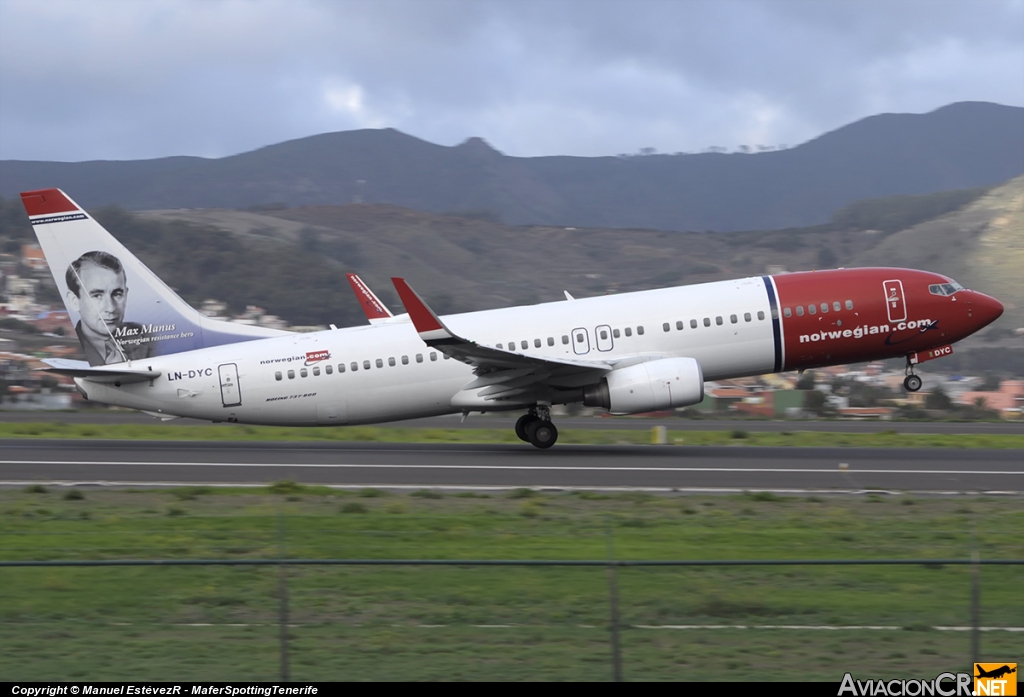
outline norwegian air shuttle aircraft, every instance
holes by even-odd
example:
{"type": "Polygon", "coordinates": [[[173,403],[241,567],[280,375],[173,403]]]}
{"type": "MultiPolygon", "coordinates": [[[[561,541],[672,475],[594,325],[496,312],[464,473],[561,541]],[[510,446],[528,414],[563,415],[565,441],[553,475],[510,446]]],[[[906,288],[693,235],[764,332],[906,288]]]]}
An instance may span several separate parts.
{"type": "Polygon", "coordinates": [[[67,305],[88,361],[47,360],[54,372],[73,376],[80,392],[92,401],[138,409],[163,418],[186,417],[239,423],[294,425],[364,424],[470,411],[524,410],[515,433],[540,449],[555,444],[558,429],[550,421],[550,405],[579,402],[622,415],[689,406],[702,401],[705,381],[897,357],[907,359],[906,389],[919,390],[915,364],[952,353],[951,345],[996,320],[1004,309],[998,301],[931,272],[893,268],[863,268],[773,275],[583,299],[468,313],[438,317],[403,278],[392,279],[409,316],[394,316],[361,281],[350,279],[371,324],[308,334],[297,334],[211,320],[190,307],[61,190],[23,192],[23,203],[67,305]]]}

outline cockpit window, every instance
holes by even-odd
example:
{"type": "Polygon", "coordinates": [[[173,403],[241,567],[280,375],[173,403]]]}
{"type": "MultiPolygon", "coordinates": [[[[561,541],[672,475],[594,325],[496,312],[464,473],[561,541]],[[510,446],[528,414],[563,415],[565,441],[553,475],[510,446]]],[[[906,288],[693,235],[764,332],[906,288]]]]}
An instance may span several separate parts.
{"type": "Polygon", "coordinates": [[[952,282],[940,284],[934,284],[929,286],[929,291],[931,294],[943,296],[949,296],[964,288],[958,283],[952,280],[952,282]]]}

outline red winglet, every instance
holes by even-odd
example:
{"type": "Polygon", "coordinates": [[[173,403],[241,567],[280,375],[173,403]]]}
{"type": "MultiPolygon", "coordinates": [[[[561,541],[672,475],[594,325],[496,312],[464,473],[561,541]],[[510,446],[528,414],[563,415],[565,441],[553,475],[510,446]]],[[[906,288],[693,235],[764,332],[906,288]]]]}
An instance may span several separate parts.
{"type": "Polygon", "coordinates": [[[393,316],[391,312],[386,308],[359,277],[357,274],[347,273],[346,275],[349,282],[355,292],[357,299],[368,319],[372,320],[377,319],[385,319],[393,316]]]}
{"type": "Polygon", "coordinates": [[[392,281],[418,333],[423,334],[427,332],[446,331],[444,326],[438,318],[413,289],[408,285],[404,279],[392,277],[392,281]]]}
{"type": "Polygon", "coordinates": [[[27,213],[30,217],[71,212],[80,210],[76,204],[66,197],[64,193],[58,189],[46,189],[34,191],[24,192],[20,194],[27,213]]]}

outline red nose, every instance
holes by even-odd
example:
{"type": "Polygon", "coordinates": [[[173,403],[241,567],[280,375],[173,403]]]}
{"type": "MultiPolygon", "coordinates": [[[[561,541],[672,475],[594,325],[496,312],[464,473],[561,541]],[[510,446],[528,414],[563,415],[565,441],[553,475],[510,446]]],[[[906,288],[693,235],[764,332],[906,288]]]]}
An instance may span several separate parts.
{"type": "Polygon", "coordinates": [[[1004,310],[1004,306],[996,299],[987,295],[977,292],[972,292],[972,296],[970,302],[974,318],[979,324],[979,328],[987,325],[999,318],[1002,314],[1004,310]]]}

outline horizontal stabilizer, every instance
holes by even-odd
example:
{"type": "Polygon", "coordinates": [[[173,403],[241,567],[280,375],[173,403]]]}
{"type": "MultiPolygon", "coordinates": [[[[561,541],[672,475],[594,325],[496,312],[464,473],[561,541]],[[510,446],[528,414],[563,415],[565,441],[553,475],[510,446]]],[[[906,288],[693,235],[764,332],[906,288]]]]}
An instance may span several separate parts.
{"type": "Polygon", "coordinates": [[[162,375],[160,371],[124,368],[120,368],[116,366],[90,366],[89,362],[63,359],[42,359],[49,367],[46,371],[77,378],[82,378],[101,383],[119,383],[126,384],[151,381],[162,375]]]}

